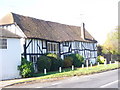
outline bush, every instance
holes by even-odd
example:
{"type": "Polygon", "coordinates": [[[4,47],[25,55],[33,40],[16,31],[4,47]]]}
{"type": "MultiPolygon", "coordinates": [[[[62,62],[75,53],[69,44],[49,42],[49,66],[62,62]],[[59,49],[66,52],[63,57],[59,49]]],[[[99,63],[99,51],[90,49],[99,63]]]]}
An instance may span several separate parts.
{"type": "Polygon", "coordinates": [[[47,54],[47,55],[51,60],[51,65],[50,70],[53,71],[58,70],[59,67],[62,67],[63,61],[62,59],[55,54],[49,53],[51,54],[47,54]]]}
{"type": "Polygon", "coordinates": [[[69,56],[65,58],[63,62],[63,66],[64,68],[68,68],[72,66],[73,62],[73,58],[69,56]]]}
{"type": "Polygon", "coordinates": [[[98,56],[97,58],[97,62],[101,63],[99,64],[105,64],[103,63],[107,60],[102,56],[98,56]]]}
{"type": "Polygon", "coordinates": [[[43,72],[45,68],[47,71],[50,71],[51,63],[51,59],[46,56],[40,56],[38,60],[37,61],[37,68],[39,72],[43,72]]]}
{"type": "Polygon", "coordinates": [[[23,78],[30,77],[32,76],[34,72],[33,63],[29,61],[28,61],[24,58],[22,58],[21,60],[21,64],[22,65],[18,66],[18,70],[20,70],[20,74],[23,78]]]}
{"type": "Polygon", "coordinates": [[[70,54],[69,56],[73,58],[73,65],[76,67],[81,67],[84,62],[84,60],[83,56],[82,56],[79,54],[70,54]]]}
{"type": "Polygon", "coordinates": [[[47,55],[46,53],[46,56],[56,58],[57,60],[58,56],[58,55],[52,53],[48,53],[47,55]]]}

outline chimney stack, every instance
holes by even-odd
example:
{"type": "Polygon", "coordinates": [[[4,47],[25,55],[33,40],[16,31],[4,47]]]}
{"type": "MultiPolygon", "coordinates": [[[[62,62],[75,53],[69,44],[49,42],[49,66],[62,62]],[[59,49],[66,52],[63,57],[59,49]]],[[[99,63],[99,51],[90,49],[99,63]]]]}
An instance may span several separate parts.
{"type": "Polygon", "coordinates": [[[84,41],[85,37],[85,24],[83,22],[81,25],[81,37],[84,41]]]}

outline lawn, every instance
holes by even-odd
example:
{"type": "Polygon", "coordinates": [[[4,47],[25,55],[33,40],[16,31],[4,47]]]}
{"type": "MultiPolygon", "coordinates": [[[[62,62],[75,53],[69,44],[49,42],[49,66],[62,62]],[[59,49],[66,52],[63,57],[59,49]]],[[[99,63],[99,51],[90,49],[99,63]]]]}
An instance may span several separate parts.
{"type": "Polygon", "coordinates": [[[86,67],[82,68],[74,68],[76,69],[72,71],[71,68],[65,69],[63,69],[61,73],[57,72],[59,71],[49,72],[45,75],[42,73],[34,74],[34,76],[35,77],[24,80],[19,81],[19,82],[23,82],[35,80],[45,79],[56,78],[63,77],[67,77],[78,76],[91,74],[101,72],[110,70],[120,68],[120,65],[116,64],[106,64],[108,65],[100,64],[102,65],[98,65],[91,67],[90,67],[87,69],[86,67]]]}

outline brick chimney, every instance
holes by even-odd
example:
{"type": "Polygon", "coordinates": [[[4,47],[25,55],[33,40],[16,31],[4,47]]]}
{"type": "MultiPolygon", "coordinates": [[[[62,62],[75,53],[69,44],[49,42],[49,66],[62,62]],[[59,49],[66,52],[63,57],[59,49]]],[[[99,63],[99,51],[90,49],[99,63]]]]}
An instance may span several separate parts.
{"type": "Polygon", "coordinates": [[[85,24],[83,22],[81,25],[81,37],[84,41],[85,37],[85,24]]]}

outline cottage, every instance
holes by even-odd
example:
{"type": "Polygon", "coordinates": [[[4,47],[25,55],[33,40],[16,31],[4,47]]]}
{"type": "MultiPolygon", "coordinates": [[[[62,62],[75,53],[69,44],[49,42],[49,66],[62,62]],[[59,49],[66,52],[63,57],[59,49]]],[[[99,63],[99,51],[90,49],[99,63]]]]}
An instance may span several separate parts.
{"type": "MultiPolygon", "coordinates": [[[[97,55],[97,42],[90,34],[85,28],[85,24],[84,23],[80,26],[82,27],[77,26],[67,25],[49,21],[42,20],[26,16],[20,15],[14,13],[10,13],[8,14],[0,20],[0,27],[6,29],[7,29],[11,32],[22,37],[21,40],[22,41],[21,45],[22,51],[21,55],[23,55],[28,60],[33,62],[34,63],[34,67],[36,70],[36,64],[37,58],[46,53],[54,53],[59,55],[62,59],[68,55],[72,53],[78,53],[82,55],[85,59],[85,60],[89,60],[93,63],[95,63],[97,55]]],[[[14,54],[13,56],[15,56],[14,54]]]]}
{"type": "Polygon", "coordinates": [[[19,71],[17,70],[17,66],[21,64],[21,51],[20,36],[17,35],[7,30],[0,28],[0,80],[9,79],[15,78],[19,78],[20,77],[19,75],[19,71]]]}

